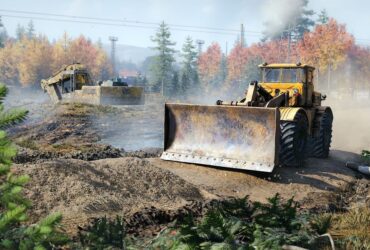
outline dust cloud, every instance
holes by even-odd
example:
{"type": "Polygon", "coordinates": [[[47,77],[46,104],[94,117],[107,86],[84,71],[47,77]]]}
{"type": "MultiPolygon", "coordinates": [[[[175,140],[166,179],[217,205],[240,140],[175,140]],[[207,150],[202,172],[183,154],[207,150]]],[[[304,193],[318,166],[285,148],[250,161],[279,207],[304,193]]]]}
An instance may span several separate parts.
{"type": "Polygon", "coordinates": [[[332,148],[359,154],[364,149],[370,149],[370,100],[342,99],[335,99],[334,95],[333,98],[329,98],[323,105],[331,106],[334,114],[333,131],[333,137],[332,148]]]}

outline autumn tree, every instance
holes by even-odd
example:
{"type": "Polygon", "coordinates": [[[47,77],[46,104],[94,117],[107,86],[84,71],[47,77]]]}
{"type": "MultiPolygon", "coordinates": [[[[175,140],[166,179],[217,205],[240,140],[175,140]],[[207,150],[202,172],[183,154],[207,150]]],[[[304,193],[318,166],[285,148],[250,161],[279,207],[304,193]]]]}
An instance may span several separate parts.
{"type": "Polygon", "coordinates": [[[243,47],[241,43],[237,42],[234,47],[231,51],[228,57],[228,75],[227,84],[223,85],[228,89],[239,89],[240,84],[241,85],[245,85],[246,79],[246,68],[249,55],[248,50],[247,48],[243,47]]]}
{"type": "Polygon", "coordinates": [[[41,79],[49,77],[51,73],[50,55],[52,54],[52,47],[48,40],[45,36],[41,36],[31,39],[25,37],[20,40],[14,47],[17,57],[16,66],[18,73],[18,79],[21,85],[25,86],[36,85],[38,86],[41,79]]]}
{"type": "Polygon", "coordinates": [[[284,62],[294,62],[298,61],[299,57],[297,48],[295,44],[291,44],[290,53],[288,51],[288,40],[271,40],[273,41],[261,42],[256,44],[252,44],[248,49],[248,50],[252,57],[259,58],[265,62],[269,63],[284,62]],[[288,59],[288,54],[290,55],[288,59]]]}
{"type": "Polygon", "coordinates": [[[198,88],[198,83],[197,60],[197,53],[196,48],[191,37],[187,37],[183,46],[181,55],[183,59],[180,78],[179,90],[180,94],[185,96],[198,88]]]}
{"type": "Polygon", "coordinates": [[[0,81],[5,83],[9,85],[17,84],[19,82],[18,79],[18,74],[17,63],[19,62],[20,58],[20,54],[18,50],[18,46],[13,43],[9,42],[5,44],[5,46],[1,49],[0,50],[0,81]]]}
{"type": "Polygon", "coordinates": [[[330,89],[331,81],[331,73],[346,59],[348,50],[352,47],[354,40],[353,36],[347,32],[345,25],[336,23],[338,22],[331,18],[327,24],[317,25],[313,32],[307,33],[304,36],[302,40],[298,45],[298,49],[303,62],[314,65],[317,69],[319,73],[327,72],[327,88],[330,89]]]}
{"type": "Polygon", "coordinates": [[[152,39],[152,41],[157,44],[154,48],[158,54],[154,64],[152,64],[151,70],[153,74],[153,82],[157,89],[161,89],[162,94],[165,96],[171,95],[173,91],[173,87],[171,83],[172,75],[173,72],[172,65],[175,60],[174,55],[175,51],[172,47],[176,44],[171,41],[171,34],[167,25],[163,21],[159,27],[155,35],[152,39]]]}
{"type": "Polygon", "coordinates": [[[353,90],[353,92],[358,89],[364,90],[366,89],[370,92],[370,69],[368,65],[370,65],[370,48],[357,45],[354,45],[349,49],[346,62],[341,65],[342,68],[341,71],[346,73],[342,79],[346,84],[345,88],[349,88],[353,90]]]}
{"type": "Polygon", "coordinates": [[[198,59],[198,66],[199,74],[201,82],[201,86],[206,93],[208,93],[215,89],[219,87],[220,83],[219,80],[220,72],[220,68],[222,56],[220,45],[217,43],[212,43],[205,52],[200,55],[198,59]]]}

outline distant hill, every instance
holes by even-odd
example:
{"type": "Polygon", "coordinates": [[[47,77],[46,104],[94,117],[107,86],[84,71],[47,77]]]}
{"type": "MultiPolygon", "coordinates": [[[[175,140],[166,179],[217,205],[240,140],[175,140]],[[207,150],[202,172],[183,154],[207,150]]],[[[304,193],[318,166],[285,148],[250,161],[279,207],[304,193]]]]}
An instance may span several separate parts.
{"type": "MultiPolygon", "coordinates": [[[[122,61],[131,61],[131,62],[136,64],[140,63],[144,61],[146,57],[155,55],[155,51],[154,50],[150,48],[140,47],[128,45],[121,44],[117,44],[116,47],[116,56],[117,60],[122,61]]],[[[103,48],[110,56],[111,50],[111,45],[109,44],[105,44],[104,43],[103,48]]]]}

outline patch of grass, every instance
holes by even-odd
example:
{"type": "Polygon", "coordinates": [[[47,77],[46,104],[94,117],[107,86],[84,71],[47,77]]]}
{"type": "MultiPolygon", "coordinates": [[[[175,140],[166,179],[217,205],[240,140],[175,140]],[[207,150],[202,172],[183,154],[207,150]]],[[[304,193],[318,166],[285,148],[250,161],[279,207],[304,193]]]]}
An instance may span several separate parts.
{"type": "Polygon", "coordinates": [[[21,147],[30,149],[34,150],[38,150],[39,148],[39,147],[35,141],[29,138],[24,138],[26,139],[19,139],[15,141],[16,144],[21,147]]]}
{"type": "Polygon", "coordinates": [[[52,144],[52,151],[61,152],[70,152],[74,151],[89,152],[91,149],[89,145],[77,144],[63,143],[59,143],[57,144],[52,144]]]}
{"type": "Polygon", "coordinates": [[[330,232],[334,237],[339,245],[346,249],[352,249],[356,250],[359,249],[370,250],[370,208],[366,207],[362,207],[353,209],[346,213],[333,215],[332,220],[332,225],[330,229],[330,232]]]}

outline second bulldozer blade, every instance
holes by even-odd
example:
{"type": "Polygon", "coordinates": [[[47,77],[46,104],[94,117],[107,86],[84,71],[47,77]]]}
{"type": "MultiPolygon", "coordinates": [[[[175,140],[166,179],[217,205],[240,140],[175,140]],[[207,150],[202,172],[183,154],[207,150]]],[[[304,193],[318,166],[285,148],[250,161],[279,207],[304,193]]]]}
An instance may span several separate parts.
{"type": "Polygon", "coordinates": [[[211,106],[179,104],[165,104],[165,119],[164,152],[160,158],[167,160],[240,169],[267,172],[272,172],[274,167],[278,164],[279,141],[279,110],[274,108],[264,108],[233,106],[211,106]]]}

